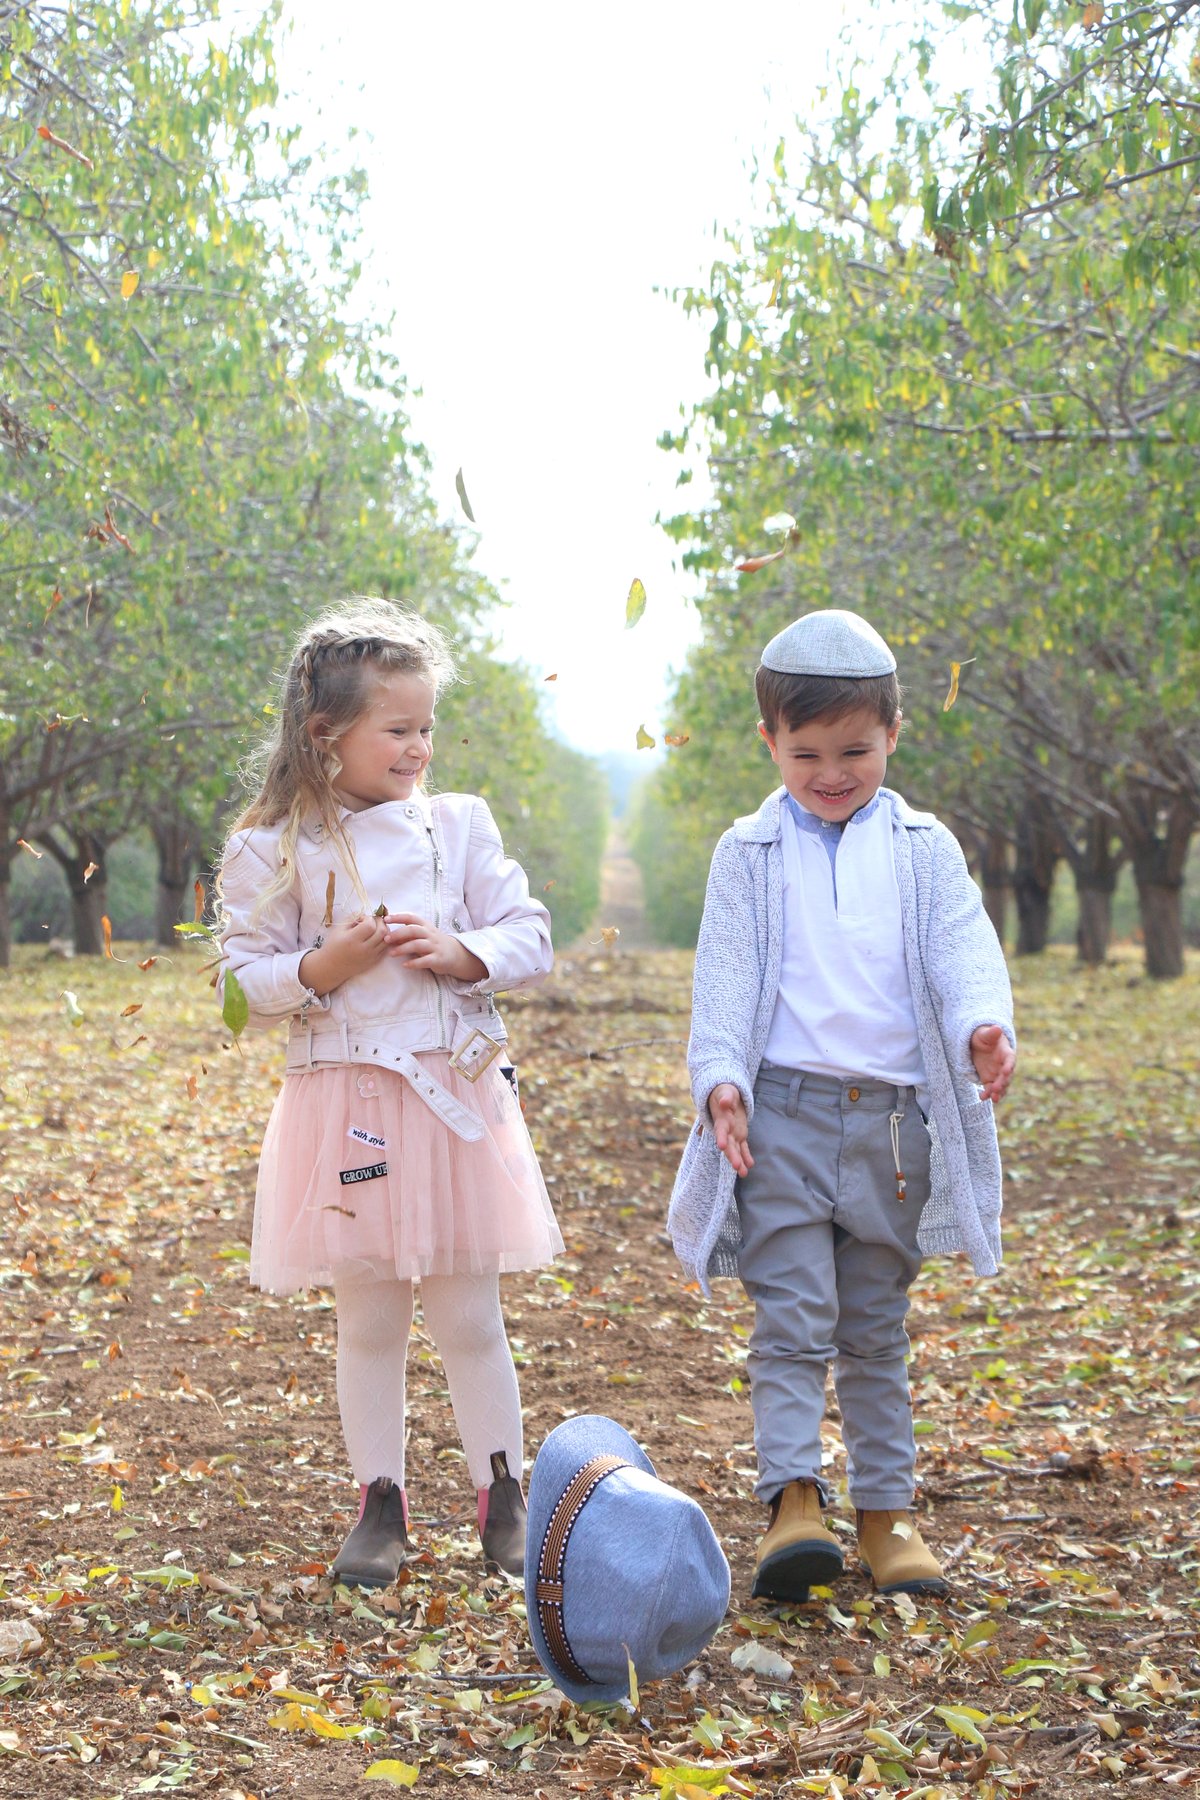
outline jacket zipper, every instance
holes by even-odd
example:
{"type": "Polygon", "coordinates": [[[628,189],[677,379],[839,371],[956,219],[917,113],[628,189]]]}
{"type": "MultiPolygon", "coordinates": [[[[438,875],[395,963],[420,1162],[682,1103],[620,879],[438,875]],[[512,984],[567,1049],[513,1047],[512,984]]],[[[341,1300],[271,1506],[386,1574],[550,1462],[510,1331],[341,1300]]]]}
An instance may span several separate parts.
{"type": "MultiPolygon", "coordinates": [[[[442,923],[441,900],[441,882],[443,870],[442,860],[432,824],[428,829],[433,862],[433,895],[435,928],[440,930],[442,923]]],[[[441,978],[435,975],[439,1033],[439,1042],[442,1047],[448,1047],[443,991],[441,978]]]]}

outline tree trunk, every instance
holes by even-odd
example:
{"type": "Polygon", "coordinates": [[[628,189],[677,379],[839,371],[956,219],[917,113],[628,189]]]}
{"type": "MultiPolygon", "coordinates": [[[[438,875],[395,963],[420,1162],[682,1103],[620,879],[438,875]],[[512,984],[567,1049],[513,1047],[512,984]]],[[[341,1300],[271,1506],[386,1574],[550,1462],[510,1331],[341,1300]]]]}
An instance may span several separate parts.
{"type": "Polygon", "coordinates": [[[1153,979],[1175,979],[1184,973],[1182,910],[1182,882],[1158,883],[1143,880],[1138,873],[1137,881],[1139,904],[1144,940],[1146,973],[1153,979]]]}
{"type": "Polygon", "coordinates": [[[6,968],[10,965],[11,955],[11,860],[7,853],[0,856],[0,968],[6,968]]]}
{"type": "Polygon", "coordinates": [[[1111,938],[1112,897],[1123,857],[1114,850],[1114,839],[1110,820],[1095,813],[1087,822],[1082,845],[1078,845],[1072,858],[1079,909],[1077,932],[1077,951],[1080,962],[1088,966],[1100,966],[1105,963],[1111,938]]]}
{"type": "Polygon", "coordinates": [[[1018,814],[1016,830],[1016,851],[1013,886],[1018,916],[1017,954],[1021,955],[1041,953],[1044,949],[1048,938],[1051,893],[1059,852],[1056,836],[1038,799],[1028,795],[1018,814]]]}
{"type": "Polygon", "coordinates": [[[162,816],[154,819],[151,827],[158,854],[159,865],[157,899],[157,939],[160,944],[170,945],[178,942],[174,928],[176,924],[191,918],[193,908],[188,904],[190,879],[196,856],[196,843],[194,829],[180,817],[162,816]]]}
{"type": "Polygon", "coordinates": [[[1008,864],[1008,837],[1003,831],[994,828],[989,830],[984,841],[980,870],[984,907],[1003,946],[1006,934],[1010,875],[1008,864]]]}
{"type": "Polygon", "coordinates": [[[106,844],[88,830],[70,831],[71,848],[67,849],[50,833],[40,834],[40,840],[62,868],[69,887],[74,947],[77,955],[101,955],[104,950],[102,920],[107,908],[106,844]]]}
{"type": "Polygon", "coordinates": [[[1200,817],[1189,795],[1163,799],[1162,795],[1131,786],[1122,796],[1121,807],[1123,828],[1135,875],[1144,942],[1146,974],[1155,979],[1176,979],[1184,970],[1182,906],[1184,875],[1190,843],[1200,817]]]}

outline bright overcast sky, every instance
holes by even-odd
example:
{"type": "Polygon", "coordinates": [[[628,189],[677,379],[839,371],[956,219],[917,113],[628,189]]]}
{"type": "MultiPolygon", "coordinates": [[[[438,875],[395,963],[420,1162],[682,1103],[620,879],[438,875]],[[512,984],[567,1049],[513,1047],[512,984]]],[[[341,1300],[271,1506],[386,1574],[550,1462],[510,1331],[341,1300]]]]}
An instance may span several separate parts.
{"type": "Polygon", "coordinates": [[[748,216],[752,156],[769,152],[791,117],[809,111],[841,18],[841,0],[764,0],[749,9],[661,0],[593,7],[538,3],[441,5],[425,0],[288,0],[293,29],[281,55],[281,82],[317,142],[340,147],[352,122],[372,192],[363,227],[366,302],[395,317],[393,348],[421,398],[413,407],[416,430],[433,454],[435,497],[446,515],[458,515],[453,477],[461,464],[480,535],[476,563],[511,603],[500,620],[505,650],[558,680],[546,688],[558,733],[585,751],[632,750],[640,723],[657,736],[675,723],[664,715],[667,675],[698,631],[689,578],[673,567],[674,547],[654,521],[698,493],[674,488],[681,459],[658,450],[655,439],[705,392],[704,328],[658,291],[703,280],[714,254],[713,228],[748,216]],[[625,596],[636,575],[650,597],[642,624],[624,631],[625,596]]]}

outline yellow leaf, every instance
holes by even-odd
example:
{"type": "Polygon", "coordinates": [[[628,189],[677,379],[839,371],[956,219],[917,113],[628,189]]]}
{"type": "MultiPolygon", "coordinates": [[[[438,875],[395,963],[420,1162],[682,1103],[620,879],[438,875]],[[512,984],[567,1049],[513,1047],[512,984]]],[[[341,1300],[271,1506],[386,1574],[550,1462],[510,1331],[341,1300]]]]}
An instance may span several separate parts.
{"type": "Polygon", "coordinates": [[[937,1706],[932,1710],[943,1720],[952,1734],[974,1744],[980,1748],[986,1748],[986,1740],[973,1720],[966,1711],[948,1707],[937,1706]]]}
{"type": "Polygon", "coordinates": [[[281,1711],[268,1717],[268,1725],[276,1729],[290,1731],[299,1731],[305,1729],[306,1719],[306,1709],[295,1702],[289,1702],[281,1711]]]}
{"type": "Polygon", "coordinates": [[[319,1737],[345,1740],[360,1735],[364,1727],[349,1729],[339,1724],[322,1713],[314,1710],[309,1710],[305,1722],[309,1730],[319,1737]]]}
{"type": "Polygon", "coordinates": [[[137,290],[140,280],[139,272],[130,270],[122,276],[120,293],[124,300],[129,300],[137,290]]]}
{"type": "Polygon", "coordinates": [[[947,712],[952,708],[958,698],[959,680],[962,665],[957,662],[951,662],[951,677],[949,690],[943,705],[943,711],[947,712]]]}
{"type": "Polygon", "coordinates": [[[634,578],[627,597],[625,628],[629,629],[636,625],[644,614],[647,602],[645,586],[639,578],[634,578]]]}
{"type": "Polygon", "coordinates": [[[656,739],[646,731],[644,725],[639,725],[636,738],[636,748],[640,750],[655,747],[656,739]]]}
{"type": "Polygon", "coordinates": [[[153,270],[161,260],[161,254],[158,249],[153,247],[148,250],[147,257],[148,266],[153,270]]]}
{"type": "Polygon", "coordinates": [[[123,1509],[124,1503],[123,1491],[120,1485],[118,1484],[113,1487],[110,1503],[110,1508],[114,1513],[118,1513],[123,1509]]]}
{"type": "Polygon", "coordinates": [[[601,939],[605,946],[610,946],[619,938],[620,932],[619,928],[614,926],[601,928],[601,939]]]}
{"type": "Polygon", "coordinates": [[[397,1786],[412,1787],[418,1778],[419,1767],[394,1759],[376,1760],[366,1768],[362,1776],[363,1780],[381,1780],[397,1786]]]}
{"type": "Polygon", "coordinates": [[[637,1677],[635,1666],[627,1647],[627,1659],[630,1702],[635,1709],[639,1703],[639,1693],[637,1677]]]}

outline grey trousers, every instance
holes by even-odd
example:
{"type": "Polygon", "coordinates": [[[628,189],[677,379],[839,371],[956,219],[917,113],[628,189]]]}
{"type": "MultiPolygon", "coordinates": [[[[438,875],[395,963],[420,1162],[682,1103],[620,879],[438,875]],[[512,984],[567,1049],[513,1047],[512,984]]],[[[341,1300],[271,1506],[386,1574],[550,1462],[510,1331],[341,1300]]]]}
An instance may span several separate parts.
{"type": "Polygon", "coordinates": [[[748,1359],[759,1475],[754,1492],[765,1501],[794,1479],[810,1479],[829,1497],[821,1472],[820,1435],[827,1365],[833,1361],[852,1504],[863,1509],[902,1510],[913,1501],[915,1446],[906,1366],[908,1290],[920,1267],[917,1224],[929,1192],[930,1140],[913,1088],[809,1075],[764,1063],[757,1079],[749,1143],[755,1167],[736,1184],[742,1236],[738,1273],[756,1308],[748,1359]],[[898,1199],[894,1128],[906,1187],[904,1200],[898,1199]]]}

